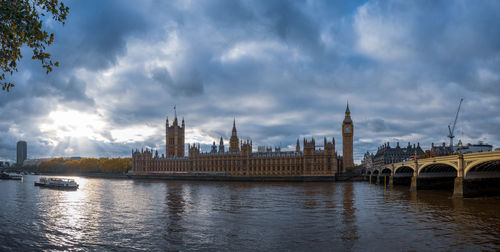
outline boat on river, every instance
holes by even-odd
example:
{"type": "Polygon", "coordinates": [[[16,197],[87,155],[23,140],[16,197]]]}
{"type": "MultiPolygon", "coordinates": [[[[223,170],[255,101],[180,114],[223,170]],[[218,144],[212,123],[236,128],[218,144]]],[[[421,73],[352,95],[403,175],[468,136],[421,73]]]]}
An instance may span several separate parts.
{"type": "Polygon", "coordinates": [[[8,173],[2,172],[0,175],[0,179],[4,179],[17,180],[22,180],[23,178],[24,177],[20,174],[12,173],[8,173]]]}
{"type": "Polygon", "coordinates": [[[51,178],[42,177],[38,180],[40,181],[35,181],[34,184],[36,186],[51,188],[62,189],[74,190],[78,189],[79,185],[77,184],[75,180],[71,179],[51,178]]]}

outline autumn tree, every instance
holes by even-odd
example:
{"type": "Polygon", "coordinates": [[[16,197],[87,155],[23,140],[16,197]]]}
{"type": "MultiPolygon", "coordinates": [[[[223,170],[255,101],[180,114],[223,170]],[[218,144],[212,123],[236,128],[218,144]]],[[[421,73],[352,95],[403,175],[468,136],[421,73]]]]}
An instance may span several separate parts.
{"type": "Polygon", "coordinates": [[[21,47],[25,45],[33,50],[32,59],[40,61],[47,74],[52,71],[53,66],[57,67],[60,63],[51,61],[51,55],[46,52],[46,47],[52,44],[54,40],[54,34],[44,30],[42,25],[44,17],[47,15],[57,22],[62,23],[64,26],[69,9],[61,0],[0,0],[0,38],[1,42],[0,57],[0,82],[3,90],[9,91],[10,87],[14,87],[14,83],[6,80],[6,74],[12,75],[18,71],[17,64],[22,57],[21,51],[21,47]]]}

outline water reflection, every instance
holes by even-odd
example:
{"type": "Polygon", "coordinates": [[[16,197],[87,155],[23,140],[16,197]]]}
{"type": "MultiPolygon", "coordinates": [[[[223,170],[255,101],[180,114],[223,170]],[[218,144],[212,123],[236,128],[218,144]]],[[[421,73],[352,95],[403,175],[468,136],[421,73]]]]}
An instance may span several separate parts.
{"type": "Polygon", "coordinates": [[[343,195],[342,204],[342,222],[344,226],[344,229],[341,236],[343,241],[345,245],[344,244],[345,249],[351,251],[355,243],[359,238],[357,231],[359,230],[356,224],[356,217],[355,213],[356,209],[354,206],[355,199],[353,189],[353,183],[347,183],[343,186],[343,190],[342,195],[343,195]]]}
{"type": "Polygon", "coordinates": [[[183,243],[183,233],[185,230],[182,224],[183,213],[184,213],[185,200],[184,198],[186,193],[183,189],[182,185],[171,185],[173,186],[168,186],[166,196],[166,202],[168,221],[166,229],[167,229],[167,235],[166,237],[167,241],[173,245],[179,245],[183,243]]]}
{"type": "Polygon", "coordinates": [[[500,198],[470,199],[451,199],[448,192],[430,191],[409,192],[407,187],[384,188],[366,183],[236,183],[114,180],[77,178],[80,188],[76,191],[62,191],[33,187],[35,177],[27,176],[24,182],[0,181],[0,250],[171,250],[247,250],[268,251],[281,250],[304,251],[352,251],[378,250],[382,251],[405,250],[426,251],[430,248],[440,250],[500,250],[500,198]]]}

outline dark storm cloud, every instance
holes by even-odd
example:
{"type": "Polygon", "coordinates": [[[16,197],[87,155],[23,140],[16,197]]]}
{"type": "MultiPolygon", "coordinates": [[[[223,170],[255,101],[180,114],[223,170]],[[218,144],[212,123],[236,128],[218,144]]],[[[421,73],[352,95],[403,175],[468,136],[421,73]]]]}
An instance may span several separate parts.
{"type": "Polygon", "coordinates": [[[140,9],[136,8],[136,4],[127,3],[123,1],[74,1],[68,3],[70,7],[70,14],[65,26],[54,25],[54,29],[56,34],[56,40],[54,48],[50,49],[54,52],[54,57],[60,59],[63,67],[73,68],[84,67],[89,70],[101,70],[116,63],[117,58],[125,53],[127,38],[136,35],[141,35],[146,34],[149,29],[152,29],[154,24],[148,22],[148,15],[140,9]]]}
{"type": "Polygon", "coordinates": [[[186,76],[181,77],[181,80],[174,82],[169,74],[168,69],[162,68],[157,68],[152,71],[153,79],[160,83],[163,86],[171,93],[175,96],[181,95],[186,96],[193,96],[202,94],[204,90],[204,86],[203,85],[202,80],[199,75],[195,72],[191,73],[186,76]]]}
{"type": "Polygon", "coordinates": [[[164,119],[167,115],[172,119],[174,104],[180,117],[184,116],[191,135],[186,138],[201,140],[204,147],[221,136],[227,139],[231,133],[232,119],[236,117],[239,136],[253,140],[254,146],[267,145],[295,146],[297,137],[336,138],[337,151],[342,151],[341,126],[347,98],[355,125],[355,159],[359,160],[366,151],[374,151],[384,142],[420,142],[424,148],[447,140],[447,126],[453,120],[460,97],[466,97],[457,127],[457,136],[467,142],[486,141],[496,146],[500,145],[500,134],[493,130],[500,127],[500,117],[497,110],[500,105],[500,18],[500,4],[496,1],[465,2],[447,1],[238,1],[179,1],[162,2],[152,1],[72,1],[67,24],[63,27],[49,22],[49,30],[56,32],[56,40],[49,50],[62,65],[47,76],[41,71],[39,63],[24,59],[19,73],[14,76],[17,85],[14,92],[0,94],[0,159],[13,159],[17,139],[27,139],[32,152],[39,156],[64,154],[127,156],[132,148],[148,147],[163,150],[164,119]],[[106,123],[95,138],[79,139],[87,148],[77,147],[72,139],[57,137],[40,129],[40,125],[51,122],[50,112],[69,109],[95,116],[106,123]],[[136,134],[120,136],[115,130],[138,129],[136,134]]]}

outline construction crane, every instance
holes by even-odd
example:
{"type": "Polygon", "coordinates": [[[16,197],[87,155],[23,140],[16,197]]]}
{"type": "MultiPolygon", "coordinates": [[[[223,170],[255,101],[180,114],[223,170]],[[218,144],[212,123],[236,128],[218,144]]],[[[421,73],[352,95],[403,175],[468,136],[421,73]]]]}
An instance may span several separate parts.
{"type": "Polygon", "coordinates": [[[453,144],[454,132],[458,117],[462,102],[465,99],[461,98],[458,108],[455,118],[454,123],[453,121],[453,126],[448,125],[449,133],[448,137],[450,138],[450,148],[452,152],[453,150],[453,144]]]}

